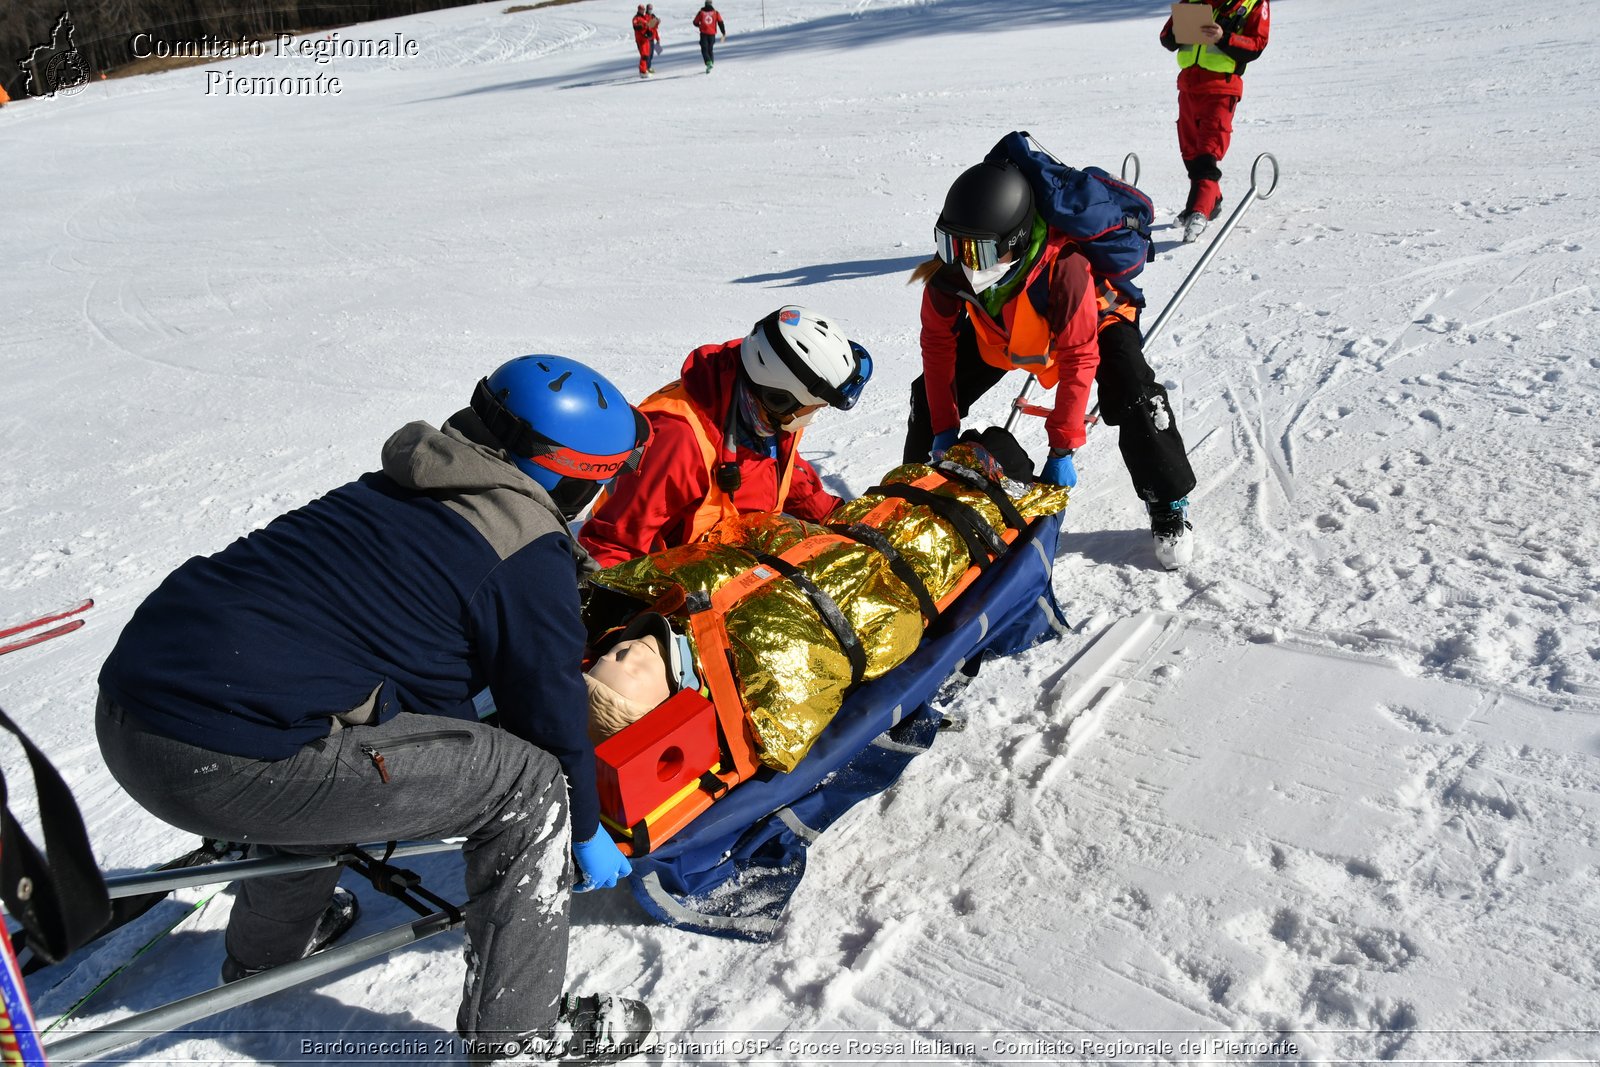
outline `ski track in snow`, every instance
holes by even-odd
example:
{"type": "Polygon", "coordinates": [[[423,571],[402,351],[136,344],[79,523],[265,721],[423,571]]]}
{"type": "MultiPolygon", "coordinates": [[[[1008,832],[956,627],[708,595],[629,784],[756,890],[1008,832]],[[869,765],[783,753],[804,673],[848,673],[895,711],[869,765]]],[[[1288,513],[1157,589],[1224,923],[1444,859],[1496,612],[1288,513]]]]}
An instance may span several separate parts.
{"type": "MultiPolygon", "coordinates": [[[[1273,151],[1284,169],[1276,195],[1254,205],[1149,356],[1171,393],[1196,470],[1197,560],[1180,575],[1159,572],[1108,426],[1092,431],[1056,565],[1056,590],[1076,630],[941,694],[952,729],[890,791],[859,806],[823,836],[780,936],[768,946],[710,940],[651,925],[623,892],[575,897],[570,985],[644,996],[668,1039],[770,1041],[769,1052],[683,1049],[646,1059],[670,1063],[838,1062],[805,1046],[844,1037],[973,1041],[1043,1035],[1296,1042],[1299,1062],[1600,1058],[1600,611],[1600,443],[1592,415],[1600,405],[1600,152],[1590,131],[1600,83],[1580,0],[1512,13],[1484,0],[1394,18],[1377,0],[1297,0],[1276,6],[1272,47],[1250,71],[1223,182],[1230,213],[1257,152],[1273,151]],[[1120,620],[1151,608],[1188,620],[1153,628],[1081,690],[1082,671],[1120,620]]],[[[732,34],[705,77],[684,14],[664,9],[666,46],[655,80],[639,82],[622,0],[525,11],[478,5],[338,31],[417,40],[415,58],[231,61],[239,74],[338,74],[345,93],[315,100],[205,97],[202,69],[92,84],[79,96],[0,110],[0,147],[16,162],[1,245],[0,618],[9,622],[93,595],[85,629],[0,660],[0,700],[63,769],[108,871],[141,869],[189,846],[126,799],[101,768],[91,726],[95,674],[129,614],[167,572],[371,467],[387,434],[408,419],[443,420],[484,372],[512,354],[547,349],[590,360],[638,397],[667,380],[690,347],[739,335],[777,301],[824,307],[875,352],[878,375],[857,412],[819,420],[805,443],[834,492],[860,491],[895,464],[917,357],[917,294],[906,286],[949,181],[1009,129],[1028,129],[1071,161],[1108,167],[1135,150],[1164,225],[1182,204],[1171,59],[1154,42],[1167,5],[1013,0],[811,0],[726,10],[732,34]]],[[[134,1048],[131,1062],[303,1062],[301,1039],[449,1036],[461,985],[463,939],[452,934],[134,1048]]],[[[94,1026],[213,985],[231,896],[221,894],[96,997],[73,1028],[94,1026]]],[[[53,1017],[200,895],[186,894],[33,981],[41,1017],[53,1017]]],[[[1154,317],[1198,256],[1166,230],[1143,281],[1154,317]]],[[[460,894],[460,859],[434,855],[414,864],[439,892],[460,894]]],[[[359,887],[365,934],[405,920],[404,909],[359,887]]],[[[1002,420],[1018,382],[1005,381],[969,420],[1002,420]]],[[[985,1052],[924,1062],[1052,1062],[985,1052]]],[[[33,797],[15,783],[12,808],[36,826],[33,797]]]]}

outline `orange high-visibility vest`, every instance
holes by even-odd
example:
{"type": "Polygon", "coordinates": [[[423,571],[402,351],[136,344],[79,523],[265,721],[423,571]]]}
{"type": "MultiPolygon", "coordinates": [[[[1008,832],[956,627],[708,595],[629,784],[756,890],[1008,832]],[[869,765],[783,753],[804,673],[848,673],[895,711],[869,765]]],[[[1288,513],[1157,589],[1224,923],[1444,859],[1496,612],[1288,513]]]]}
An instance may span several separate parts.
{"type": "MultiPolygon", "coordinates": [[[[1054,338],[1045,315],[1039,312],[1027,294],[1029,285],[1018,292],[1011,302],[1014,309],[1009,337],[1001,334],[987,315],[969,314],[981,358],[990,365],[1003,370],[1025,370],[1034,375],[1045,389],[1053,388],[1060,378],[1053,345],[1054,338]]],[[[1108,285],[1100,283],[1097,293],[1100,331],[1117,320],[1137,322],[1137,309],[1108,285]]],[[[1054,287],[1054,273],[1065,254],[1050,263],[1045,279],[1046,285],[1054,287]]]]}
{"type": "MultiPolygon", "coordinates": [[[[1053,336],[1045,316],[1038,311],[1027,291],[1042,281],[1048,293],[1053,284],[1055,272],[1062,256],[1051,261],[1043,276],[1024,286],[1011,300],[1010,305],[1014,309],[1009,337],[996,330],[996,324],[986,315],[970,315],[980,356],[989,365],[1007,371],[1021,369],[1033,374],[1044,388],[1052,388],[1058,383],[1059,373],[1053,350],[1053,336]]],[[[1002,326],[1005,312],[1002,308],[999,318],[1002,326]]]]}
{"type": "MultiPolygon", "coordinates": [[[[685,532],[686,544],[700,540],[716,523],[740,514],[731,496],[717,485],[716,470],[720,461],[718,445],[708,434],[698,410],[691,401],[680,379],[672,382],[652,394],[636,407],[643,413],[661,412],[677,416],[685,421],[693,431],[707,475],[707,495],[692,517],[685,532]]],[[[803,430],[792,431],[787,457],[782,465],[773,512],[782,512],[791,483],[795,457],[803,430]]],[[[609,498],[609,491],[603,491],[595,500],[591,514],[597,513],[609,498]]]]}

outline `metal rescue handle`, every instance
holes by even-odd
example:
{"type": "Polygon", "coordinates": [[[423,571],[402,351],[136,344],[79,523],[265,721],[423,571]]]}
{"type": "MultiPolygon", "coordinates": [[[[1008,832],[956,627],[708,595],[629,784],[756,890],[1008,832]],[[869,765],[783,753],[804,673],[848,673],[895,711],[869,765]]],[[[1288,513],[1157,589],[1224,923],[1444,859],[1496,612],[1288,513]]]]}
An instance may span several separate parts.
{"type": "MultiPolygon", "coordinates": [[[[1159,336],[1169,322],[1197,279],[1226,240],[1249,207],[1258,199],[1269,199],[1275,191],[1280,177],[1280,168],[1275,156],[1270,153],[1260,153],[1252,164],[1250,187],[1179,287],[1142,337],[1142,346],[1146,348],[1159,336]],[[1262,190],[1259,173],[1263,160],[1271,164],[1271,182],[1262,190]]],[[[1036,378],[1030,374],[1025,380],[1003,428],[1010,432],[1023,413],[1039,414],[1042,410],[1027,402],[1036,378]]],[[[1136,176],[1139,166],[1137,156],[1130,152],[1123,164],[1123,172],[1126,177],[1130,159],[1136,176]]],[[[1096,419],[1100,406],[1098,402],[1089,413],[1091,426],[1096,419]]]]}
{"type": "Polygon", "coordinates": [[[441,911],[346,945],[326,949],[294,962],[121,1019],[94,1030],[81,1032],[43,1045],[49,1059],[61,1063],[96,1059],[112,1051],[171,1031],[238,1006],[453,929],[461,924],[441,911]]]}
{"type": "Polygon", "coordinates": [[[1272,153],[1261,153],[1252,164],[1250,187],[1217,234],[1207,245],[1206,249],[1142,339],[1146,347],[1157,338],[1171,319],[1201,273],[1206,267],[1244,214],[1256,199],[1269,199],[1275,190],[1279,179],[1279,165],[1272,153]],[[1272,169],[1271,182],[1264,190],[1259,189],[1258,173],[1263,161],[1269,161],[1272,169]]]}

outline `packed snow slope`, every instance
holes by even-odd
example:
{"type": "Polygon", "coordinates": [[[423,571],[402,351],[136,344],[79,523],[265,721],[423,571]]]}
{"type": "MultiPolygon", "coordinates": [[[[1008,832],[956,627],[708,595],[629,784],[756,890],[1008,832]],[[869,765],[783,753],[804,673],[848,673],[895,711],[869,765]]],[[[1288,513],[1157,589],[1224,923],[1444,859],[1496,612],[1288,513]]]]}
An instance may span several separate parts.
{"type": "MultiPolygon", "coordinates": [[[[1283,181],[1248,212],[1149,357],[1173,390],[1196,471],[1197,558],[1182,574],[1160,572],[1109,428],[1092,432],[1055,573],[1076,632],[986,670],[948,706],[967,722],[820,841],[782,937],[767,946],[712,940],[651,926],[624,891],[576,898],[570,985],[642,995],[656,1010],[666,1063],[1134,1061],[1149,1055],[1083,1041],[1172,1042],[1153,1058],[1276,1061],[1578,1059],[1600,1058],[1600,639],[1597,635],[1600,285],[1600,73],[1586,0],[1403,5],[1370,0],[1278,0],[1271,48],[1250,71],[1224,180],[1225,214],[1241,201],[1256,154],[1275,153],[1283,181]],[[1116,621],[1159,608],[1130,645],[1116,621]]],[[[0,255],[0,618],[9,623],[93,595],[84,630],[0,659],[0,699],[65,771],[106,870],[140,870],[190,845],[123,796],[100,764],[91,726],[96,672],[131,612],[170,569],[375,466],[385,436],[409,419],[444,420],[499,361],[534,350],[586,359],[638,398],[672,377],[689,348],[738,336],[779,303],[804,302],[836,317],[876,355],[877,375],[857,412],[820,418],[805,442],[833,488],[860,492],[896,463],[917,356],[917,292],[908,286],[949,182],[1010,129],[1027,129],[1068,161],[1111,168],[1136,151],[1164,224],[1183,204],[1172,58],[1155,41],[1168,4],[1154,0],[727,0],[730,35],[708,77],[687,24],[695,3],[663,3],[665,51],[653,80],[637,78],[625,0],[512,12],[486,4],[339,31],[416,42],[400,59],[255,58],[210,64],[236,77],[337,75],[341,93],[309,97],[222,95],[204,67],[92,84],[78,95],[0,109],[0,154],[8,163],[0,255]]],[[[304,1042],[363,1036],[447,1040],[461,983],[461,938],[451,935],[130,1050],[133,1062],[317,1062],[304,1042]]],[[[71,1029],[98,1025],[214,983],[230,897],[223,895],[89,1002],[71,1029]]],[[[64,1011],[106,966],[85,954],[34,979],[42,1019],[64,1011]]],[[[1144,278],[1154,316],[1200,255],[1167,226],[1144,278]]],[[[399,907],[368,892],[360,933],[403,920],[399,907]]],[[[15,746],[5,751],[14,808],[34,817],[15,746]]],[[[418,862],[440,889],[459,891],[459,859],[418,862]]],[[[1000,419],[1018,383],[1007,381],[970,420],[1000,419]]]]}

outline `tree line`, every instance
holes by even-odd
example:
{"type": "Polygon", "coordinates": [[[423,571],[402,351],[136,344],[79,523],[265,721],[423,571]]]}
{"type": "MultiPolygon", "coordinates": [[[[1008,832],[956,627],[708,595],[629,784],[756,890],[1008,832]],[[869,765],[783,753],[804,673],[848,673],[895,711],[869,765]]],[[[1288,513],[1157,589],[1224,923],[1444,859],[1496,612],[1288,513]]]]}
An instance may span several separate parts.
{"type": "Polygon", "coordinates": [[[14,99],[24,96],[28,79],[24,65],[35,47],[48,44],[64,11],[69,13],[84,75],[92,79],[134,60],[133,41],[138,34],[166,44],[221,40],[233,41],[266,39],[282,32],[300,32],[457,6],[464,0],[73,0],[69,7],[64,0],[8,0],[0,5],[0,82],[14,99]]]}

